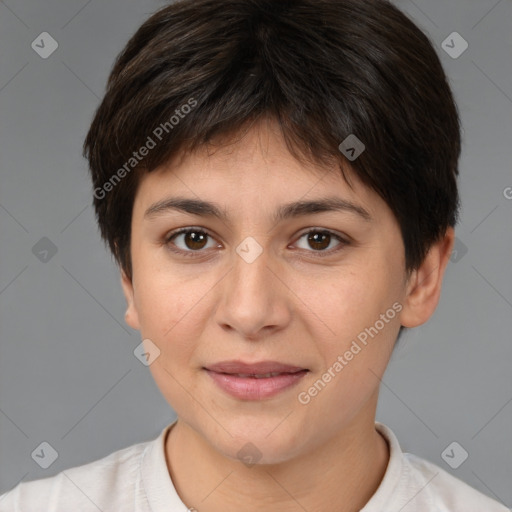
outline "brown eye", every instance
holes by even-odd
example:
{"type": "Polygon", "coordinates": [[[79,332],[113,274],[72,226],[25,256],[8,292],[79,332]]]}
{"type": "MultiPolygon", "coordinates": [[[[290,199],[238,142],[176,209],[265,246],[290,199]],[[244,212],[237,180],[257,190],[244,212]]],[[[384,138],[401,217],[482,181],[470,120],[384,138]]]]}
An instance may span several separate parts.
{"type": "Polygon", "coordinates": [[[309,232],[308,235],[307,240],[311,247],[317,250],[323,250],[327,248],[330,244],[331,238],[330,234],[326,232],[309,232]]]}
{"type": "Polygon", "coordinates": [[[198,250],[203,248],[206,244],[207,238],[208,235],[200,232],[194,231],[190,231],[185,234],[183,239],[187,248],[194,250],[198,250]]]}
{"type": "Polygon", "coordinates": [[[301,248],[299,243],[299,248],[307,251],[311,253],[320,253],[318,256],[329,255],[349,244],[348,242],[340,236],[330,231],[317,229],[303,233],[299,240],[305,239],[306,241],[301,248]],[[332,246],[333,240],[338,242],[331,251],[327,249],[332,246]]]}
{"type": "Polygon", "coordinates": [[[184,228],[168,235],[165,242],[169,249],[174,252],[181,253],[185,255],[189,255],[196,252],[204,252],[203,249],[213,247],[217,246],[216,245],[212,237],[204,230],[191,228],[184,228]],[[213,244],[208,247],[207,246],[209,238],[213,244]]]}

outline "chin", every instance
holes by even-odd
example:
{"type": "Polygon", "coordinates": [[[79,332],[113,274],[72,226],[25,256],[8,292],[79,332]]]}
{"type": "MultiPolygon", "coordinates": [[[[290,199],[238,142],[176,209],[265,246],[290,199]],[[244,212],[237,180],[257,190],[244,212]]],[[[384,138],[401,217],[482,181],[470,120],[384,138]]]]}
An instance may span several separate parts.
{"type": "Polygon", "coordinates": [[[232,436],[226,435],[223,439],[227,442],[213,443],[219,452],[223,453],[226,457],[243,462],[249,460],[249,464],[266,465],[283,463],[295,457],[301,449],[301,440],[282,423],[282,418],[277,421],[270,419],[258,422],[251,419],[225,426],[232,436]]]}

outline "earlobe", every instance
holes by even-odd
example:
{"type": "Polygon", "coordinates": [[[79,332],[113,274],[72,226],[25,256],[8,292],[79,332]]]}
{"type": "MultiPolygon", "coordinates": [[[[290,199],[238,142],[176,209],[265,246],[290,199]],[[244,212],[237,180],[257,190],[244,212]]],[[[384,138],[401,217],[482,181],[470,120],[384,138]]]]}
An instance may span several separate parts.
{"type": "Polygon", "coordinates": [[[444,236],[432,245],[420,267],[412,272],[407,284],[406,296],[404,302],[404,306],[400,318],[401,324],[405,327],[416,327],[426,322],[434,312],[438,304],[441,290],[443,277],[453,248],[455,235],[453,227],[449,227],[444,236]]]}
{"type": "Polygon", "coordinates": [[[136,309],[134,297],[134,289],[132,281],[127,276],[123,269],[121,271],[121,283],[123,291],[127,304],[127,308],[125,314],[125,320],[128,325],[134,329],[140,330],[140,326],[137,309],[136,309]]]}

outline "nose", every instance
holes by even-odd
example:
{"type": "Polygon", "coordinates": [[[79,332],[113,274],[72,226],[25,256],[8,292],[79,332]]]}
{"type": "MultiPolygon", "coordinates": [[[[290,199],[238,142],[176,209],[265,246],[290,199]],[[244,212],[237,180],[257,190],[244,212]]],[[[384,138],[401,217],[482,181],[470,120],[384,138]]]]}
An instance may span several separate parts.
{"type": "Polygon", "coordinates": [[[224,330],[238,333],[240,337],[250,340],[257,340],[279,330],[283,329],[289,324],[291,316],[290,290],[286,285],[283,271],[279,272],[278,263],[271,256],[270,251],[264,250],[252,262],[250,258],[245,258],[242,252],[233,252],[233,267],[222,281],[220,292],[221,297],[216,310],[215,317],[216,321],[224,330]]]}

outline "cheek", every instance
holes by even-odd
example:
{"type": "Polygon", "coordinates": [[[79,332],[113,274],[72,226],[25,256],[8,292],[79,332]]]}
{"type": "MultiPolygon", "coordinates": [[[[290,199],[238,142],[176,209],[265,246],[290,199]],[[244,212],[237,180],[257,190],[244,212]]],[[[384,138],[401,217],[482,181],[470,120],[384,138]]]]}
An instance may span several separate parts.
{"type": "Polygon", "coordinates": [[[170,345],[179,344],[182,339],[184,327],[189,325],[194,316],[194,296],[187,295],[186,290],[180,284],[157,272],[141,272],[137,277],[137,285],[135,297],[135,303],[139,318],[142,338],[151,338],[159,347],[161,351],[167,351],[170,345]]]}
{"type": "Polygon", "coordinates": [[[194,358],[198,343],[201,338],[202,326],[199,318],[204,307],[197,293],[186,293],[187,287],[167,279],[157,278],[153,275],[153,279],[149,275],[144,281],[144,287],[139,287],[138,306],[142,337],[151,339],[160,350],[159,356],[149,367],[154,380],[167,402],[171,404],[175,411],[183,411],[190,407],[190,396],[182,391],[189,388],[194,367],[194,358]]]}
{"type": "Polygon", "coordinates": [[[380,375],[383,371],[389,358],[399,328],[398,313],[393,307],[399,297],[397,286],[393,279],[391,269],[386,272],[372,270],[368,265],[363,269],[354,268],[349,272],[340,272],[340,277],[335,280],[331,278],[328,284],[316,279],[316,285],[302,288],[299,296],[304,298],[303,316],[312,319],[306,323],[310,337],[314,340],[323,364],[321,371],[331,368],[337,377],[332,381],[343,382],[342,386],[357,386],[362,391],[361,382],[376,377],[370,373],[369,369],[380,375]],[[342,371],[339,364],[333,368],[340,355],[342,371]]]}
{"type": "Polygon", "coordinates": [[[308,305],[316,304],[315,311],[321,319],[314,318],[309,324],[311,330],[310,335],[315,342],[320,363],[316,370],[314,378],[301,388],[300,403],[305,404],[304,413],[313,416],[324,411],[339,411],[340,415],[332,415],[332,428],[338,428],[341,423],[354,416],[368,401],[374,395],[389,360],[399,326],[396,312],[392,307],[394,301],[394,293],[389,279],[382,274],[380,280],[375,276],[354,272],[331,285],[308,295],[308,305]],[[388,310],[387,322],[381,319],[381,315],[385,315],[388,310]]]}
{"type": "Polygon", "coordinates": [[[332,338],[334,343],[338,343],[342,340],[348,340],[370,324],[372,324],[379,318],[379,314],[385,311],[389,306],[384,307],[391,296],[386,281],[366,269],[360,271],[356,269],[352,271],[341,270],[328,276],[305,280],[302,284],[296,283],[297,294],[301,300],[303,315],[307,318],[311,318],[310,326],[318,335],[322,333],[324,338],[328,339],[332,338]]]}

